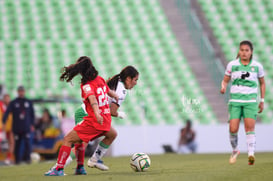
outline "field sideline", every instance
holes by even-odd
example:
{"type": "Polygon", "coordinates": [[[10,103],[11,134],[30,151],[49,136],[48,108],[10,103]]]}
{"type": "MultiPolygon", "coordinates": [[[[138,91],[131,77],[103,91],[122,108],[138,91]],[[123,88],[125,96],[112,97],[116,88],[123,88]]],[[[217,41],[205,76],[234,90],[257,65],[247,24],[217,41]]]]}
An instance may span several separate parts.
{"type": "Polygon", "coordinates": [[[104,160],[106,164],[110,167],[110,171],[103,172],[93,168],[93,169],[86,167],[88,175],[84,176],[73,176],[74,168],[76,163],[74,162],[65,169],[66,176],[62,177],[46,177],[42,174],[49,169],[53,164],[53,162],[47,162],[25,165],[5,167],[5,166],[0,167],[0,181],[28,181],[33,180],[38,181],[47,180],[45,181],[54,180],[64,180],[68,181],[78,179],[81,181],[109,180],[126,181],[138,181],[142,180],[149,181],[179,181],[183,180],[188,181],[197,181],[201,180],[216,181],[227,181],[225,180],[240,181],[244,180],[253,181],[266,181],[273,180],[273,153],[256,153],[256,162],[254,166],[249,166],[247,163],[247,155],[243,154],[239,155],[236,165],[229,165],[228,161],[229,157],[229,154],[206,154],[184,155],[171,154],[157,155],[150,155],[152,167],[146,172],[133,172],[129,165],[129,161],[130,157],[106,157],[104,160]]]}

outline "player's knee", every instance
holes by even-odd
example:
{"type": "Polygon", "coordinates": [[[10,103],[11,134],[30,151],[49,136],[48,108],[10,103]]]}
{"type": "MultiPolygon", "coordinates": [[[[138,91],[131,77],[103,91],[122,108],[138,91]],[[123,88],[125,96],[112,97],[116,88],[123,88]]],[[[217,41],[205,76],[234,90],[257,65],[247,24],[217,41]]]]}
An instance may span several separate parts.
{"type": "Polygon", "coordinates": [[[230,133],[235,134],[239,131],[236,130],[230,130],[230,133]]]}
{"type": "Polygon", "coordinates": [[[63,140],[63,145],[67,145],[69,141],[69,139],[66,135],[63,140]]]}
{"type": "Polygon", "coordinates": [[[251,127],[245,127],[245,132],[254,132],[255,131],[255,127],[253,126],[249,126],[251,127]]]}
{"type": "Polygon", "coordinates": [[[230,133],[237,133],[239,129],[240,128],[236,125],[230,125],[229,129],[230,133]]]}
{"type": "Polygon", "coordinates": [[[112,129],[105,135],[106,137],[107,138],[113,140],[117,137],[117,131],[113,129],[112,129]]]}
{"type": "Polygon", "coordinates": [[[238,128],[234,127],[230,127],[230,131],[229,129],[230,133],[236,134],[238,132],[238,128]]]}
{"type": "Polygon", "coordinates": [[[71,146],[72,142],[72,140],[70,136],[68,135],[66,135],[63,140],[63,145],[66,146],[71,146]]]}
{"type": "Polygon", "coordinates": [[[113,139],[115,139],[116,138],[118,134],[117,131],[114,130],[113,135],[113,139]]]}
{"type": "Polygon", "coordinates": [[[109,136],[110,139],[113,140],[116,138],[118,133],[116,132],[118,131],[112,130],[110,135],[109,136]]]}

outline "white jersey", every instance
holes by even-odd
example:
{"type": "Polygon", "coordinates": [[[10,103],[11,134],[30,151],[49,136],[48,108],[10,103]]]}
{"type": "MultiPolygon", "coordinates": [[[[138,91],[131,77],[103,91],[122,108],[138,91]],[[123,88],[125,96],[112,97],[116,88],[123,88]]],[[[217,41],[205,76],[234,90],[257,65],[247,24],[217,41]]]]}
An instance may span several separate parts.
{"type": "Polygon", "coordinates": [[[115,92],[118,96],[119,98],[118,102],[114,99],[110,97],[108,97],[109,99],[109,104],[114,103],[116,103],[119,107],[125,99],[125,98],[127,94],[127,90],[125,88],[124,84],[120,81],[119,80],[115,91],[115,92]]]}
{"type": "Polygon", "coordinates": [[[258,91],[258,78],[264,77],[264,73],[263,66],[258,62],[252,59],[248,65],[244,65],[242,64],[240,59],[236,59],[228,63],[225,73],[227,75],[231,77],[231,83],[232,83],[230,91],[230,98],[229,102],[245,103],[252,102],[256,102],[258,91]]]}

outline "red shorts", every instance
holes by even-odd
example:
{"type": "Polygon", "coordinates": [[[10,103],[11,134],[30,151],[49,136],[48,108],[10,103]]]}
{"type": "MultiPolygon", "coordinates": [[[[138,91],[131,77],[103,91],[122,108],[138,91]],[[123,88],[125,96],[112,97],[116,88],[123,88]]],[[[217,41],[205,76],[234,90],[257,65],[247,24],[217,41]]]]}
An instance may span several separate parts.
{"type": "Polygon", "coordinates": [[[107,131],[101,130],[96,129],[96,128],[89,124],[88,125],[88,121],[84,120],[83,122],[75,126],[75,127],[72,129],[76,131],[78,135],[81,140],[87,143],[90,141],[94,140],[94,139],[104,135],[107,131]]]}

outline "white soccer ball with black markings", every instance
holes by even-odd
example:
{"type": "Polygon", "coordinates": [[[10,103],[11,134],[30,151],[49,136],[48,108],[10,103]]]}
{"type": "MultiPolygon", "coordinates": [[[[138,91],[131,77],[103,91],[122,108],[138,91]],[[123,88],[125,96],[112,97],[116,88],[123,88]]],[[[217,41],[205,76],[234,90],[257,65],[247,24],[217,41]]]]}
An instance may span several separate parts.
{"type": "Polygon", "coordinates": [[[32,152],[30,156],[31,158],[31,162],[34,163],[38,163],[39,162],[41,158],[39,153],[33,152],[32,152]]]}
{"type": "Polygon", "coordinates": [[[130,164],[131,167],[134,171],[139,172],[143,172],[148,170],[151,165],[151,161],[148,155],[144,153],[136,153],[131,157],[130,164]]]}

